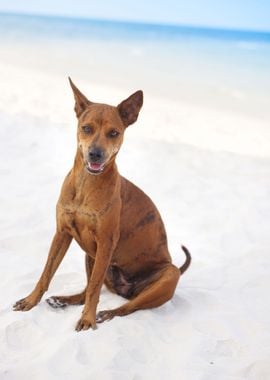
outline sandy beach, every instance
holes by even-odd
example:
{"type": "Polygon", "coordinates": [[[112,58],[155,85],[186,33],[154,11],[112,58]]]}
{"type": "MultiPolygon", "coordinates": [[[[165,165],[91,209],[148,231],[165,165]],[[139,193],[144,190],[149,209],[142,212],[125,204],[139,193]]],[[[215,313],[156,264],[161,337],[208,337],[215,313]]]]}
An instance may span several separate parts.
{"type": "MultiPolygon", "coordinates": [[[[155,83],[146,82],[145,103],[138,122],[127,130],[124,144],[117,161],[120,173],[141,187],[156,202],[165,223],[173,262],[180,267],[184,259],[180,249],[182,243],[192,252],[193,260],[191,268],[181,279],[172,300],[160,308],[138,312],[100,325],[98,330],[76,333],[74,328],[82,310],[81,306],[57,310],[50,308],[43,299],[38,306],[26,313],[12,311],[13,303],[29,293],[33,288],[41,272],[55,228],[55,206],[63,179],[72,166],[76,147],[76,122],[72,95],[67,79],[68,74],[83,92],[92,100],[116,105],[138,88],[144,89],[144,82],[128,80],[116,87],[112,80],[108,85],[97,79],[103,69],[92,64],[98,73],[96,81],[80,71],[79,63],[75,61],[72,73],[60,69],[62,60],[55,55],[55,68],[51,65],[27,63],[25,58],[33,56],[33,46],[24,45],[24,56],[18,61],[7,41],[2,41],[4,55],[0,63],[0,149],[1,153],[0,224],[1,229],[0,248],[0,379],[11,380],[37,379],[94,380],[152,380],[265,380],[269,378],[270,332],[269,274],[270,172],[270,135],[268,114],[257,107],[244,113],[244,107],[221,107],[205,99],[199,102],[198,93],[191,102],[192,96],[165,96],[166,91],[155,94],[155,83]]],[[[74,242],[50,285],[46,296],[75,293],[85,287],[84,254],[74,242]]],[[[122,298],[111,293],[103,286],[98,310],[117,306],[124,302],[122,298]]]]}

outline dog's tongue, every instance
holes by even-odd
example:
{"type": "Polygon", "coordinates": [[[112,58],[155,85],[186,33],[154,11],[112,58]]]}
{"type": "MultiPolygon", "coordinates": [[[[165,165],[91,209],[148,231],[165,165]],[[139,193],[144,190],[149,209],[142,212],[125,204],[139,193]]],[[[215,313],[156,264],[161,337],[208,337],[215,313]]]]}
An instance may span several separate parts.
{"type": "Polygon", "coordinates": [[[102,164],[96,163],[88,163],[88,165],[91,170],[98,171],[102,168],[102,164]]]}

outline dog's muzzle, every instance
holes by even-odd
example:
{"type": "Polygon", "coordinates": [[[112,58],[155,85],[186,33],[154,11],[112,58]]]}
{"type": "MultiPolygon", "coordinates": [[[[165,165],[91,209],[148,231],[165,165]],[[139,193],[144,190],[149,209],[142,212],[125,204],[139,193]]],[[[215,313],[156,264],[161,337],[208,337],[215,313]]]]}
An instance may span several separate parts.
{"type": "Polygon", "coordinates": [[[88,155],[87,164],[87,170],[92,174],[100,174],[103,170],[105,166],[105,161],[104,163],[105,157],[104,151],[101,148],[97,147],[92,147],[89,151],[88,155]]]}

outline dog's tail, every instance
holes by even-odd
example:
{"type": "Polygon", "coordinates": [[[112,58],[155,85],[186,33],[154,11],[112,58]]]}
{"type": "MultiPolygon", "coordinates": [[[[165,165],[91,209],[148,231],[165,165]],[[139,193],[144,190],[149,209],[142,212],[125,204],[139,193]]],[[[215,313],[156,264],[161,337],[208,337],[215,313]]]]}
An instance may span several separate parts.
{"type": "Polygon", "coordinates": [[[181,246],[181,247],[184,252],[186,256],[186,260],[184,264],[179,268],[181,274],[183,274],[189,267],[191,263],[191,255],[187,248],[185,246],[181,246]]]}

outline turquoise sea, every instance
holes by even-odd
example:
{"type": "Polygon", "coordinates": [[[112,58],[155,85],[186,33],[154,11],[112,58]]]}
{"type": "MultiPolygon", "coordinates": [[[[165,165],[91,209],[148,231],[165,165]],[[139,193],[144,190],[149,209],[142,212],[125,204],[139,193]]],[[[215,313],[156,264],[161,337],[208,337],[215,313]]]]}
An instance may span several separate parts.
{"type": "Polygon", "coordinates": [[[270,33],[249,31],[213,29],[194,27],[144,24],[125,22],[28,15],[0,14],[0,60],[5,63],[49,72],[66,77],[70,74],[73,78],[109,86],[128,87],[132,90],[139,88],[157,95],[205,105],[227,108],[232,111],[247,112],[262,118],[270,117],[270,33]]]}

